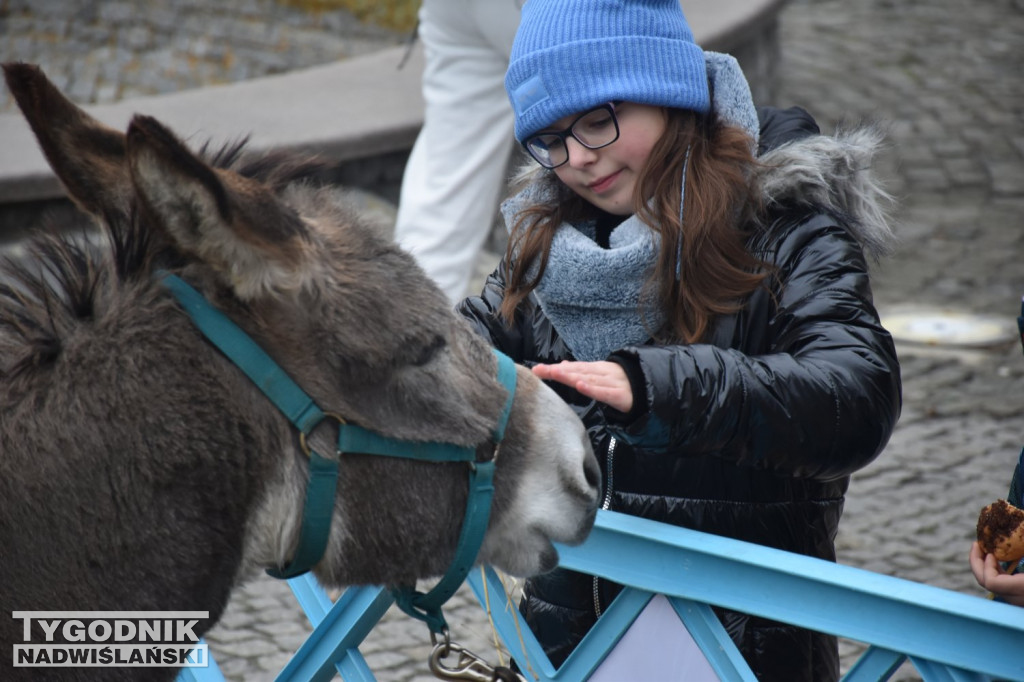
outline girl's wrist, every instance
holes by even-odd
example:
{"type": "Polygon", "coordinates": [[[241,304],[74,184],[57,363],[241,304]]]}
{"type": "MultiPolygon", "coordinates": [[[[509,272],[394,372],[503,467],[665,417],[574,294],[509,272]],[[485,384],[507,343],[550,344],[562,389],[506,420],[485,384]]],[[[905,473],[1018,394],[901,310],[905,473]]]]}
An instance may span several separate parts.
{"type": "Polygon", "coordinates": [[[639,360],[633,355],[619,351],[608,357],[608,362],[613,362],[621,367],[625,373],[629,381],[633,397],[633,405],[629,412],[622,412],[613,408],[606,408],[605,412],[609,420],[623,425],[632,423],[648,412],[649,408],[646,387],[646,381],[639,360]]]}

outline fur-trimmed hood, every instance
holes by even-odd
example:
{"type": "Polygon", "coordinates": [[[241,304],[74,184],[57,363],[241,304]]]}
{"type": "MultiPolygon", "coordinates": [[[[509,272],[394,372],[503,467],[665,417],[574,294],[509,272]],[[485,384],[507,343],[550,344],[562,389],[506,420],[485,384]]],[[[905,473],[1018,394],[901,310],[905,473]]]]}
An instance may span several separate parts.
{"type": "Polygon", "coordinates": [[[892,251],[896,241],[888,214],[894,198],[883,188],[873,168],[874,161],[883,145],[884,133],[878,124],[870,123],[850,128],[840,129],[833,135],[810,135],[770,150],[759,157],[760,164],[755,171],[754,186],[760,193],[767,210],[796,206],[813,206],[838,217],[857,239],[867,254],[876,260],[892,251]]]}

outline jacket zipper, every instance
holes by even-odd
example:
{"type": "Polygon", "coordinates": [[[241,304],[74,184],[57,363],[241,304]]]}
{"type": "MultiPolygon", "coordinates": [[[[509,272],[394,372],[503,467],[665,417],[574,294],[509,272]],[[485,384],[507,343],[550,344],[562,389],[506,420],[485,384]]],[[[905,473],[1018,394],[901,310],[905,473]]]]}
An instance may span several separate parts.
{"type": "MultiPolygon", "coordinates": [[[[611,437],[609,443],[606,458],[606,492],[601,507],[604,511],[610,509],[612,499],[613,483],[613,466],[614,454],[617,442],[615,438],[611,437]]],[[[594,608],[596,616],[600,617],[602,612],[599,595],[599,577],[593,576],[593,590],[594,608]]]]}

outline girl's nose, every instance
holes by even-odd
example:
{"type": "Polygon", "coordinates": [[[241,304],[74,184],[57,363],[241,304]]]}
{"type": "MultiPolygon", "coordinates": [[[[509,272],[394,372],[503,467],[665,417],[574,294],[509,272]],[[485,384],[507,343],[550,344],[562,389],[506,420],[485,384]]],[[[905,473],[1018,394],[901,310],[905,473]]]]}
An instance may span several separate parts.
{"type": "Polygon", "coordinates": [[[573,137],[570,137],[565,141],[568,158],[568,165],[574,168],[582,168],[592,163],[596,160],[598,150],[591,149],[585,146],[573,137]]]}

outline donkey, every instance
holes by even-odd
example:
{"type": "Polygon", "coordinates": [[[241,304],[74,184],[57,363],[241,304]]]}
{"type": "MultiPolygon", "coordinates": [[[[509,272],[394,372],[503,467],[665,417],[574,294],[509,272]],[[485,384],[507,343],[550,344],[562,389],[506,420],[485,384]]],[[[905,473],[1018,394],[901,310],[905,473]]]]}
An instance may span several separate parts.
{"type": "MultiPolygon", "coordinates": [[[[491,435],[509,393],[495,378],[495,358],[488,345],[452,312],[445,297],[405,253],[357,215],[336,190],[315,184],[316,164],[280,154],[246,157],[242,143],[194,152],[153,117],[135,116],[125,134],[106,127],[64,98],[36,66],[4,64],[8,85],[69,197],[103,229],[100,244],[57,235],[32,236],[28,259],[6,258],[0,274],[0,677],[36,676],[41,670],[12,666],[12,645],[24,642],[23,622],[11,618],[13,611],[209,611],[193,632],[199,637],[220,618],[234,586],[262,569],[284,566],[295,551],[309,467],[301,437],[252,382],[200,334],[158,277],[165,270],[188,282],[265,349],[324,410],[373,431],[405,441],[450,443],[491,453],[491,435]]],[[[525,368],[516,368],[517,389],[495,469],[492,513],[477,559],[519,576],[548,571],[558,563],[553,542],[583,542],[595,520],[600,473],[582,426],[569,407],[525,368]]],[[[467,498],[467,465],[343,453],[327,550],[312,572],[324,585],[405,584],[444,573],[455,551],[467,498]]],[[[176,671],[165,668],[50,668],[69,679],[169,679],[176,671]]],[[[327,429],[316,429],[309,438],[333,454],[327,429]]]]}

